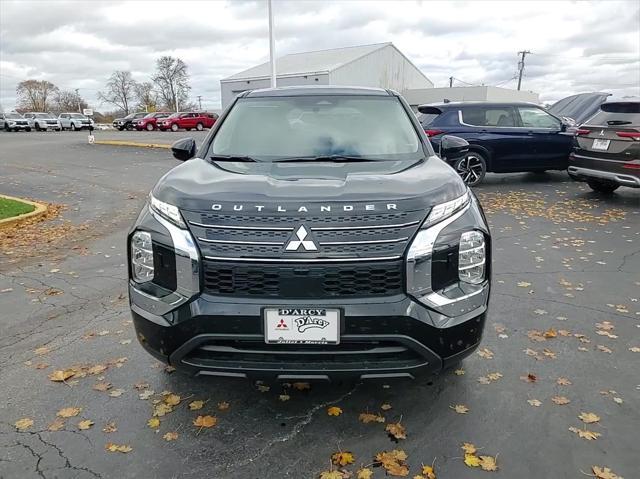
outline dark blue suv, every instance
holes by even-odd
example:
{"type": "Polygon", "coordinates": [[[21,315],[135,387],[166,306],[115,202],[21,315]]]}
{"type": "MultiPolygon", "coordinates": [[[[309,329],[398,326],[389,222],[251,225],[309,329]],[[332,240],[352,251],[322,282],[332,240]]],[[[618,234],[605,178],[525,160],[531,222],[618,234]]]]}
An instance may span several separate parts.
{"type": "Polygon", "coordinates": [[[568,158],[572,145],[573,133],[567,132],[567,125],[560,119],[535,104],[523,103],[452,102],[446,103],[423,105],[418,107],[420,122],[437,152],[443,135],[453,135],[463,138],[469,142],[469,152],[465,157],[449,161],[470,187],[480,183],[488,171],[498,173],[555,170],[566,170],[568,166],[568,158]]]}

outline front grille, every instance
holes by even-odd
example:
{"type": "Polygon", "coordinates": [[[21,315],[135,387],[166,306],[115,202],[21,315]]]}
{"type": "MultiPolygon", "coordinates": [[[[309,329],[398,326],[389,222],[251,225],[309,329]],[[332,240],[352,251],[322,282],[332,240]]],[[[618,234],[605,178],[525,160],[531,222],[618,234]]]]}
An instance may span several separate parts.
{"type": "Polygon", "coordinates": [[[204,279],[204,289],[206,293],[217,295],[249,297],[268,297],[294,299],[315,299],[386,296],[403,293],[403,261],[385,261],[362,264],[305,264],[297,265],[277,264],[244,264],[205,260],[203,265],[204,279]]]}

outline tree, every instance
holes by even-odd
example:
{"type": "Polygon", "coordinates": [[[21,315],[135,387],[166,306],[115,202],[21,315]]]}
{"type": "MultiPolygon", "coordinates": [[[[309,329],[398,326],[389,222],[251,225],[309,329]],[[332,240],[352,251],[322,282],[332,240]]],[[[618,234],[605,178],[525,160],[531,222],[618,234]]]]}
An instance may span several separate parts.
{"type": "Polygon", "coordinates": [[[158,101],[158,94],[154,89],[154,85],[149,82],[145,82],[136,84],[136,96],[138,103],[138,108],[142,110],[143,108],[145,111],[152,112],[157,111],[158,101]]]}
{"type": "Polygon", "coordinates": [[[47,112],[50,106],[50,99],[52,95],[58,91],[58,87],[46,80],[35,80],[31,79],[20,82],[16,89],[18,97],[18,104],[19,108],[31,111],[47,112]]]}
{"type": "Polygon", "coordinates": [[[132,78],[131,72],[127,71],[115,71],[110,77],[106,84],[106,92],[98,92],[98,99],[116,106],[127,115],[130,113],[131,107],[135,99],[135,95],[137,83],[132,78]]]}
{"type": "Polygon", "coordinates": [[[188,99],[188,94],[191,88],[189,85],[189,75],[187,70],[187,66],[181,59],[168,56],[162,56],[157,60],[156,67],[156,74],[151,78],[157,87],[161,98],[165,105],[173,111],[179,111],[179,107],[184,105],[188,99]]]}
{"type": "Polygon", "coordinates": [[[73,91],[64,90],[62,91],[57,91],[54,100],[53,109],[59,113],[66,112],[81,112],[82,109],[88,108],[88,104],[77,92],[73,91]]]}

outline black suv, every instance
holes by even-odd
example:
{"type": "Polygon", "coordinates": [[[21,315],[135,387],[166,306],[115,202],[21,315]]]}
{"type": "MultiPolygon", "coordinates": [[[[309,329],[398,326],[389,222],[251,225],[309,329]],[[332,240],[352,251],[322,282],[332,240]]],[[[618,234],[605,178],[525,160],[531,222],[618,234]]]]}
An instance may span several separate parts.
{"type": "Polygon", "coordinates": [[[555,170],[566,170],[573,134],[567,131],[569,125],[535,104],[525,103],[452,102],[418,106],[419,120],[437,151],[442,135],[453,135],[466,139],[470,144],[468,156],[450,162],[462,177],[466,184],[474,186],[480,183],[488,171],[498,173],[555,170]]]}
{"type": "MultiPolygon", "coordinates": [[[[451,167],[436,156],[410,107],[397,93],[383,89],[334,87],[293,87],[242,92],[217,122],[198,150],[192,138],[173,143],[173,155],[184,162],[165,175],[156,185],[128,236],[130,303],[137,335],[144,348],[158,359],[196,375],[295,380],[325,380],[341,376],[363,378],[413,377],[420,372],[437,372],[460,361],[478,346],[485,322],[490,288],[490,233],[479,202],[451,167]]],[[[455,156],[466,153],[467,142],[451,137],[442,140],[443,154],[455,156]]]]}
{"type": "Polygon", "coordinates": [[[114,128],[116,128],[121,131],[125,130],[132,130],[136,127],[138,120],[143,118],[149,113],[143,112],[139,112],[137,113],[132,113],[128,115],[123,118],[118,118],[114,119],[112,124],[114,128]]]}
{"type": "Polygon", "coordinates": [[[602,193],[611,193],[620,186],[640,188],[640,98],[607,101],[600,106],[600,111],[578,128],[573,152],[569,156],[570,164],[568,170],[570,176],[577,180],[587,182],[592,189],[602,193]]]}

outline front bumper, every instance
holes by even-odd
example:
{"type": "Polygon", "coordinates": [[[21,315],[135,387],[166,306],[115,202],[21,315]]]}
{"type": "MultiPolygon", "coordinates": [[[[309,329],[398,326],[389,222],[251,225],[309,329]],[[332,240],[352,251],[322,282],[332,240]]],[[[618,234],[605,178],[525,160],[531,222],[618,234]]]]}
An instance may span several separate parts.
{"type": "MultiPolygon", "coordinates": [[[[175,254],[175,284],[170,287],[129,282],[129,299],[138,340],[147,351],[160,360],[195,375],[261,378],[276,380],[325,380],[341,377],[368,379],[398,377],[410,378],[439,371],[469,355],[480,342],[487,312],[490,290],[490,264],[487,265],[486,281],[469,291],[450,284],[437,291],[431,291],[418,301],[404,292],[381,297],[314,299],[260,298],[240,298],[202,292],[200,252],[189,234],[144,207],[132,231],[143,230],[151,232],[154,244],[168,245],[175,254]],[[341,308],[342,318],[339,345],[283,345],[265,344],[262,308],[269,307],[314,307],[341,308]]],[[[489,251],[490,243],[484,217],[475,200],[471,205],[450,219],[439,224],[434,239],[434,255],[453,254],[448,248],[460,232],[475,228],[485,232],[489,251]]]]}
{"type": "Polygon", "coordinates": [[[14,123],[8,122],[10,123],[7,123],[9,129],[13,129],[22,130],[30,129],[31,127],[29,123],[24,123],[20,124],[14,123]]]}

